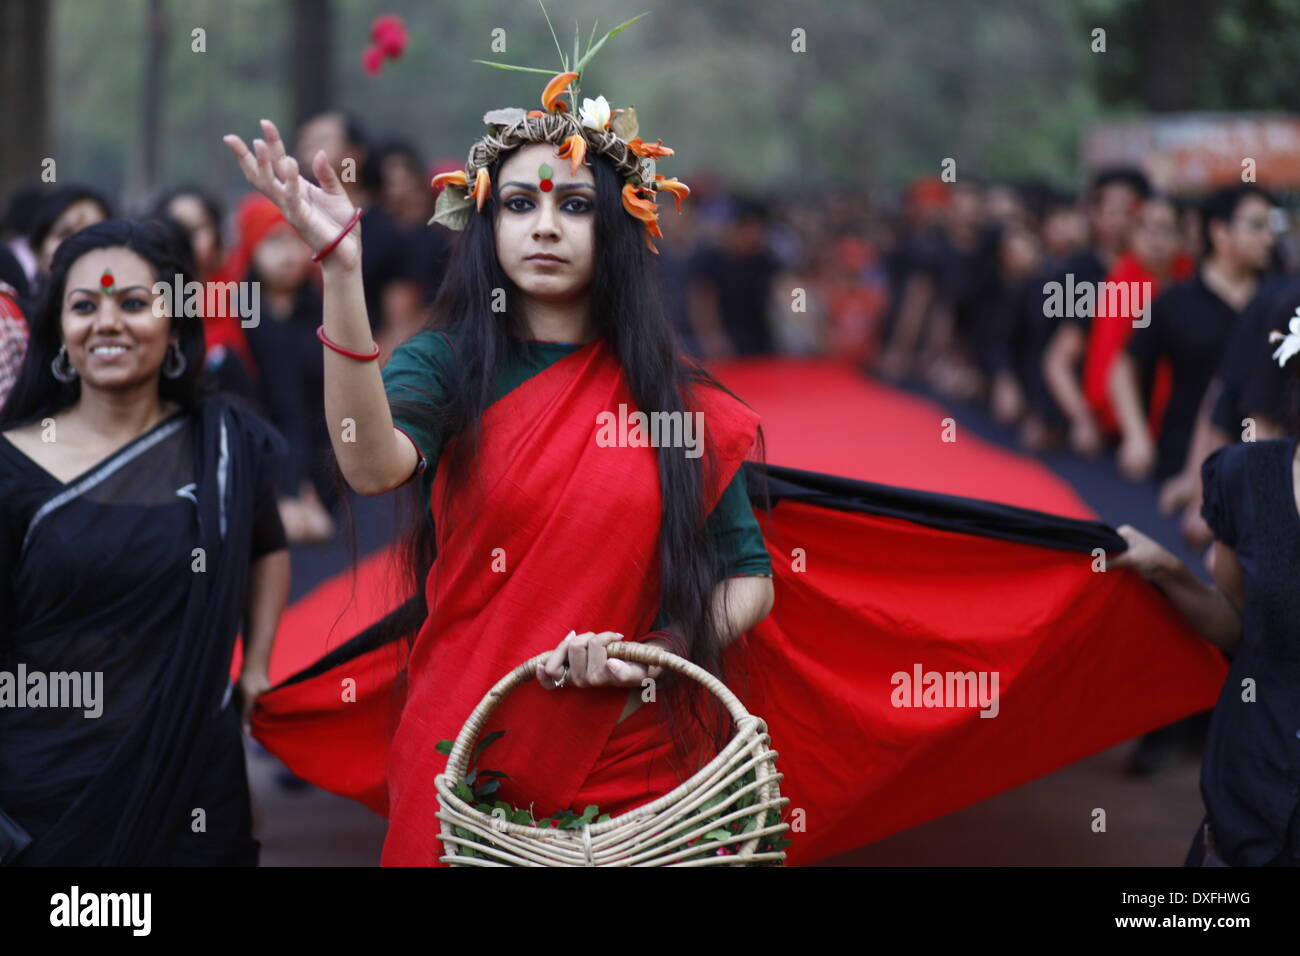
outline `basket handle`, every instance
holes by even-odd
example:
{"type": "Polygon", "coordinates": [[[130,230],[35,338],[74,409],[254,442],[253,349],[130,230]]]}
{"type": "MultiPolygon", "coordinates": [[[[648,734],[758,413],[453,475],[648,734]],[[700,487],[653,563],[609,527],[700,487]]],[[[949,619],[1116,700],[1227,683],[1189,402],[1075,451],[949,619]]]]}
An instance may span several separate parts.
{"type": "MultiPolygon", "coordinates": [[[[536,678],[536,666],[554,652],[549,650],[522,663],[500,680],[481,700],[462,727],[455,741],[444,772],[450,777],[453,786],[465,776],[471,751],[489,717],[512,690],[536,678]]],[[[691,678],[702,684],[723,702],[733,720],[738,724],[750,715],[738,698],[716,677],[693,663],[656,645],[614,640],[605,646],[607,656],[629,661],[668,668],[691,678]]]]}

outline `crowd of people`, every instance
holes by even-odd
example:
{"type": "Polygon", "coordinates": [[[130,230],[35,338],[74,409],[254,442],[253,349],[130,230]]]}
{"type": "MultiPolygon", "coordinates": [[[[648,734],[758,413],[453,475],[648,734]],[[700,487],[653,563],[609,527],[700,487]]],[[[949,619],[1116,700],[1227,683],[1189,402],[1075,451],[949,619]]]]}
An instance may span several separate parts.
{"type": "MultiPolygon", "coordinates": [[[[1133,481],[1153,481],[1161,510],[1180,515],[1184,536],[1197,545],[1236,543],[1237,584],[1216,591],[1186,575],[1170,578],[1176,560],[1135,529],[1120,529],[1131,549],[1117,564],[1169,582],[1167,593],[1189,621],[1212,609],[1218,644],[1252,667],[1260,642],[1242,637],[1242,594],[1262,594],[1254,580],[1269,571],[1235,514],[1249,498],[1242,455],[1215,455],[1220,448],[1300,434],[1294,372],[1275,360],[1271,336],[1300,311],[1300,284],[1286,255],[1285,214],[1264,188],[1244,183],[1192,199],[1159,195],[1136,169],[1100,171],[1080,198],[1043,188],[921,179],[908,189],[895,211],[864,196],[832,195],[811,204],[786,206],[727,192],[702,177],[652,263],[670,322],[684,351],[704,360],[777,355],[827,356],[895,384],[919,383],[953,402],[984,402],[1030,453],[1066,447],[1087,458],[1107,455],[1133,481]],[[1218,471],[1220,487],[1202,487],[1218,471]]],[[[205,188],[180,185],[160,194],[138,222],[114,219],[117,202],[85,185],[20,188],[6,205],[0,249],[0,420],[13,427],[0,449],[8,458],[12,505],[26,521],[74,492],[76,507],[62,507],[23,560],[67,561],[57,538],[97,521],[133,521],[124,504],[186,512],[192,501],[209,548],[226,548],[227,497],[240,516],[232,539],[246,565],[225,568],[220,588],[189,599],[189,570],[170,564],[172,607],[145,600],[155,584],[124,573],[98,582],[105,603],[130,591],[141,610],[221,631],[218,651],[194,662],[216,687],[240,621],[211,618],[212,607],[252,607],[252,651],[240,688],[249,700],[267,688],[265,661],[289,589],[286,546],[332,540],[342,488],[324,415],[323,288],[311,248],[275,202],[259,191],[240,200],[229,223],[220,200],[205,188]],[[216,289],[199,326],[148,318],[134,290],[172,271],[216,289]],[[108,356],[123,345],[92,330],[97,288],[121,299],[119,319],[135,323],[136,374],[149,387],[122,389],[108,356]],[[95,424],[119,420],[136,435],[86,471],[75,442],[51,453],[38,433],[43,413],[70,409],[61,421],[103,452],[95,424]],[[238,397],[274,424],[280,436],[220,405],[202,417],[201,448],[192,447],[179,417],[198,403],[201,385],[238,397]],[[243,471],[226,472],[227,424],[237,425],[243,471]],[[248,285],[259,290],[253,322],[234,301],[248,285]],[[282,436],[288,454],[271,453],[282,436]]],[[[372,142],[354,118],[334,111],[300,126],[293,147],[304,171],[321,150],[360,215],[360,263],[367,317],[382,362],[424,328],[451,258],[451,234],[428,224],[437,200],[427,181],[457,161],[430,163],[403,141],[372,142]]],[[[239,761],[237,721],[224,700],[191,785],[221,801],[239,761]]],[[[76,639],[76,626],[31,611],[61,607],[62,579],[51,573],[23,593],[26,643],[55,652],[44,627],[76,639]]],[[[99,551],[76,560],[112,566],[120,536],[141,553],[190,553],[154,534],[184,526],[167,518],[104,534],[99,551]]],[[[162,846],[121,830],[151,860],[209,860],[205,840],[162,846]]],[[[162,716],[188,713],[182,681],[170,697],[139,697],[162,716]]],[[[91,823],[65,835],[50,815],[51,854],[74,848],[91,823]]],[[[1222,730],[1211,780],[1232,776],[1231,746],[1222,730]]],[[[8,796],[35,820],[48,797],[29,789],[8,796]]],[[[170,743],[140,737],[140,754],[163,761],[170,743]]],[[[1244,831],[1221,809],[1215,823],[1244,845],[1244,831]]],[[[252,859],[256,852],[231,836],[229,858],[252,859]]],[[[99,792],[63,779],[68,801],[99,792]]],[[[231,834],[249,829],[242,811],[227,820],[231,834]]],[[[1270,486],[1269,507],[1283,507],[1279,480],[1270,486]]],[[[1270,443],[1268,455],[1292,454],[1294,446],[1270,443]]],[[[46,728],[15,725],[40,740],[46,728]]],[[[11,535],[5,554],[28,543],[11,535]]]]}
{"type": "MultiPolygon", "coordinates": [[[[920,382],[952,401],[982,401],[1031,453],[1066,447],[1087,458],[1110,454],[1125,477],[1156,481],[1161,511],[1180,514],[1187,541],[1204,547],[1212,539],[1201,514],[1200,465],[1213,449],[1241,439],[1276,437],[1292,426],[1293,411],[1266,339],[1300,304],[1300,287],[1277,239],[1286,218],[1266,190],[1248,183],[1194,199],[1158,195],[1139,170],[1110,168],[1095,176],[1082,198],[1035,186],[917,180],[893,210],[864,196],[832,195],[817,203],[783,206],[695,181],[696,202],[685,204],[656,260],[668,313],[686,352],[708,360],[770,354],[833,356],[893,383],[920,382]]],[[[202,282],[260,284],[261,317],[253,324],[234,314],[206,316],[207,366],[220,386],[255,401],[292,444],[280,487],[281,515],[290,541],[298,545],[332,539],[338,495],[320,403],[322,359],[314,334],[321,310],[319,272],[274,205],[256,193],[242,200],[228,224],[220,200],[203,187],[179,186],[161,194],[148,213],[171,224],[202,282]]],[[[366,305],[383,360],[423,326],[447,262],[451,233],[428,225],[436,201],[428,178],[456,161],[427,164],[416,147],[399,139],[373,143],[353,116],[334,111],[310,119],[297,130],[295,152],[300,159],[324,149],[352,198],[362,209],[366,305]]],[[[0,254],[0,398],[16,376],[26,341],[22,316],[38,302],[54,251],[67,236],[114,215],[114,201],[88,186],[20,188],[7,203],[0,254]]]]}

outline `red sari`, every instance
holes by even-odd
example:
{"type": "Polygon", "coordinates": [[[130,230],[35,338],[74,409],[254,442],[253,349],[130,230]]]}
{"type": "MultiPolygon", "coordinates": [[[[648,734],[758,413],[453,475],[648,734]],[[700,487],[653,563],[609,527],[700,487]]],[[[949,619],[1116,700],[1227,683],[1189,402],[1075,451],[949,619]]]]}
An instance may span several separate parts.
{"type": "MultiPolygon", "coordinates": [[[[438,556],[427,578],[425,597],[429,613],[414,642],[407,667],[408,683],[385,764],[377,756],[330,772],[323,760],[309,771],[309,779],[347,775],[344,788],[390,818],[383,865],[433,865],[441,853],[435,779],[447,763],[434,744],[455,737],[475,706],[495,683],[524,660],[555,647],[569,631],[617,631],[636,642],[649,632],[660,607],[659,546],[661,499],[656,447],[601,447],[596,441],[598,414],[636,406],[617,358],[602,338],[576,350],[496,401],[485,411],[475,480],[452,487],[447,480],[448,453],[442,454],[433,490],[438,556]]],[[[498,707],[483,732],[506,731],[492,746],[487,765],[510,773],[496,796],[518,806],[533,805],[538,816],[595,801],[611,813],[649,801],[677,784],[660,759],[666,749],[652,707],[642,706],[614,731],[630,688],[544,689],[534,681],[514,690],[498,707]]],[[[758,414],[717,388],[696,387],[691,407],[704,413],[704,439],[716,458],[706,470],[706,508],[711,511],[754,443],[758,414]]],[[[394,648],[380,648],[363,664],[352,660],[341,673],[358,678],[358,711],[350,735],[382,736],[393,692],[394,648]]],[[[274,690],[259,701],[263,724],[274,723],[277,702],[274,690]]],[[[344,746],[355,754],[358,739],[344,746]]]]}

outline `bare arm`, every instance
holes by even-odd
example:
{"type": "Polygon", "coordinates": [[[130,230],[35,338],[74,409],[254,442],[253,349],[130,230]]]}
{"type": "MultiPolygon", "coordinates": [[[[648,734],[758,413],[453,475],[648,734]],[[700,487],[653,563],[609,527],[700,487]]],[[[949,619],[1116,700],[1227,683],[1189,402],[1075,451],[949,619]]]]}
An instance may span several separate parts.
{"type": "Polygon", "coordinates": [[[1136,364],[1132,358],[1124,352],[1119,352],[1116,356],[1110,372],[1108,384],[1111,401],[1125,439],[1149,441],[1146,419],[1140,395],[1136,364]]]}
{"type": "Polygon", "coordinates": [[[1059,406],[1071,422],[1092,422],[1093,416],[1079,383],[1079,366],[1084,357],[1086,342],[1082,329],[1070,322],[1063,322],[1051,338],[1043,357],[1043,371],[1047,386],[1059,406]]]}
{"type": "Polygon", "coordinates": [[[1109,568],[1129,568],[1135,570],[1164,593],[1174,606],[1199,633],[1226,653],[1234,653],[1241,641],[1241,609],[1244,604],[1244,587],[1240,565],[1232,548],[1217,540],[1214,544],[1214,586],[1201,581],[1186,564],[1152,539],[1128,525],[1121,525],[1117,531],[1129,545],[1127,550],[1109,559],[1109,568]]]}
{"type": "Polygon", "coordinates": [[[246,725],[257,695],[269,688],[269,662],[278,625],[290,593],[291,569],[289,550],[284,548],[262,555],[251,565],[247,616],[244,631],[244,657],[239,681],[244,700],[243,718],[246,725]]]}
{"type": "Polygon", "coordinates": [[[1226,653],[1234,654],[1240,644],[1242,629],[1241,609],[1244,603],[1241,571],[1234,550],[1217,540],[1214,545],[1214,585],[1207,584],[1195,576],[1185,563],[1176,559],[1159,568],[1150,580],[1166,594],[1178,610],[1199,633],[1226,653]]]}
{"type": "Polygon", "coordinates": [[[1201,466],[1205,459],[1217,449],[1232,443],[1233,438],[1211,422],[1212,412],[1221,392],[1221,383],[1216,379],[1207,390],[1199,409],[1183,472],[1195,489],[1195,499],[1201,496],[1200,483],[1201,466]]]}
{"type": "MultiPolygon", "coordinates": [[[[378,363],[355,360],[327,349],[324,356],[325,410],[330,439],[344,477],[355,490],[364,495],[380,494],[402,483],[411,476],[419,459],[415,448],[406,437],[394,429],[378,363]]],[[[319,187],[300,176],[296,160],[287,154],[275,124],[263,119],[261,126],[267,140],[255,139],[251,151],[237,135],[223,138],[237,158],[247,180],[275,203],[290,224],[313,250],[322,250],[337,238],[356,210],[322,149],[312,160],[319,187]]],[[[364,298],[361,271],[361,241],[359,224],[343,237],[322,262],[325,334],[341,347],[366,355],[374,349],[364,298]]]]}
{"type": "Polygon", "coordinates": [[[713,605],[719,631],[725,643],[730,643],[765,619],[771,611],[774,604],[774,590],[772,578],[754,575],[728,578],[718,584],[713,593],[713,605]]]}
{"type": "MultiPolygon", "coordinates": [[[[331,442],[345,480],[361,495],[375,495],[393,489],[412,475],[419,456],[408,438],[394,428],[378,362],[360,362],[326,348],[324,355],[324,405],[331,442]]],[[[342,347],[364,353],[373,352],[359,264],[331,263],[328,256],[323,265],[325,334],[342,347]]]]}
{"type": "Polygon", "coordinates": [[[924,328],[924,321],[935,294],[935,282],[923,272],[911,276],[906,282],[902,295],[896,327],[881,356],[887,373],[905,375],[910,372],[910,363],[924,328]]]}

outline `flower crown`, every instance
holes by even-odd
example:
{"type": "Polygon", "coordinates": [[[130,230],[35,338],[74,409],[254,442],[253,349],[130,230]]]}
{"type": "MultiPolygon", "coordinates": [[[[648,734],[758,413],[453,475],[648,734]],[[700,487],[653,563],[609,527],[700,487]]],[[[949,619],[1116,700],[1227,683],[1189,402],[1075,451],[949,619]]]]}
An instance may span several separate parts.
{"type": "MultiPolygon", "coordinates": [[[[635,108],[612,109],[605,97],[584,98],[579,109],[577,81],[583,70],[608,39],[642,17],[645,12],[616,27],[594,44],[594,25],[586,52],[580,55],[576,26],[572,61],[560,50],[562,72],[551,77],[541,95],[541,110],[511,107],[488,111],[482,119],[491,130],[471,147],[465,168],[433,177],[432,188],[444,187],[437,197],[434,216],[429,220],[458,231],[466,227],[472,209],[480,212],[491,190],[488,168],[500,155],[523,144],[547,142],[559,146],[558,155],[569,162],[574,175],[591,149],[609,158],[623,177],[622,202],[625,210],[644,225],[646,246],[655,254],[659,252],[651,239],[664,237],[659,228],[656,198],[660,191],[673,195],[678,212],[691,191],[684,183],[656,172],[656,159],[674,155],[662,142],[648,143],[640,137],[635,108]],[[573,108],[563,101],[567,93],[573,108]]],[[[474,60],[492,67],[550,75],[550,70],[474,60]]],[[[544,163],[539,171],[544,192],[550,189],[550,167],[544,163]]]]}

